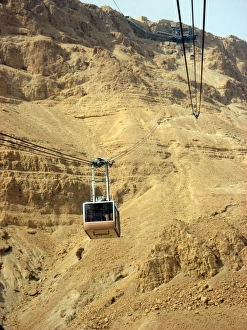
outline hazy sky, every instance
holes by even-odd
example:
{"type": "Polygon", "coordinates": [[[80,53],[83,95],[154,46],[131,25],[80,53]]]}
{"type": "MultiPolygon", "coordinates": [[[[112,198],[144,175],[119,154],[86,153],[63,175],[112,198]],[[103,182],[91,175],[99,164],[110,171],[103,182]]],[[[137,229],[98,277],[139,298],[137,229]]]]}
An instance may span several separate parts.
{"type": "MultiPolygon", "coordinates": [[[[234,35],[247,41],[247,0],[207,0],[206,5],[206,19],[205,30],[212,33],[217,36],[226,37],[230,35],[234,35]]],[[[98,6],[102,6],[106,5],[118,11],[118,7],[122,13],[127,16],[128,15],[134,18],[138,18],[140,16],[146,16],[151,21],[155,22],[161,19],[166,19],[175,21],[179,21],[178,17],[176,0],[96,0],[89,0],[85,1],[81,0],[81,2],[94,4],[98,6]]],[[[191,24],[191,0],[180,0],[181,15],[183,23],[191,24]]],[[[202,29],[203,7],[203,0],[196,0],[194,5],[195,19],[195,26],[202,29]]]]}

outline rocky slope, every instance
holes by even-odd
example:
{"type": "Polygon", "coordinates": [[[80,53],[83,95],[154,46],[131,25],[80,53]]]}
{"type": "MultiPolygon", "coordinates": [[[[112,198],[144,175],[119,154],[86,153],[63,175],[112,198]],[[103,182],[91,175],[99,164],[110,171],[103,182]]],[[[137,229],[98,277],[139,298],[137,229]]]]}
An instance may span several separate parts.
{"type": "MultiPolygon", "coordinates": [[[[81,203],[90,199],[90,166],[23,147],[23,143],[13,144],[14,140],[1,135],[0,242],[0,308],[1,324],[7,329],[150,329],[150,324],[155,329],[243,329],[247,326],[246,311],[246,245],[247,241],[246,220],[246,99],[247,83],[246,60],[247,44],[234,36],[222,39],[206,33],[202,113],[197,120],[191,116],[182,47],[172,42],[159,42],[143,38],[134,32],[125,17],[108,7],[100,8],[74,0],[13,1],[5,0],[0,2],[0,118],[1,132],[37,145],[88,160],[97,157],[116,158],[116,163],[110,170],[112,198],[117,202],[121,215],[122,235],[120,239],[89,241],[81,225],[81,203]]],[[[173,23],[165,20],[154,23],[144,20],[135,22],[152,32],[160,30],[169,32],[173,23]]],[[[201,33],[198,29],[198,50],[200,50],[201,33]]],[[[193,67],[189,61],[189,73],[193,78],[193,67]]],[[[193,101],[197,94],[193,88],[193,101]]]]}

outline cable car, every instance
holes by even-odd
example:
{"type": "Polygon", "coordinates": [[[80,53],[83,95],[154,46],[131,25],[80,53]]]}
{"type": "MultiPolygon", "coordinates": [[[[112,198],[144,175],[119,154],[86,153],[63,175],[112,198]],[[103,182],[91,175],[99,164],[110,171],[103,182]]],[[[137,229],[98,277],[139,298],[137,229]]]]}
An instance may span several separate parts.
{"type": "Polygon", "coordinates": [[[120,219],[119,212],[114,201],[101,201],[99,202],[89,202],[83,203],[83,223],[84,229],[87,234],[91,239],[98,238],[109,238],[120,237],[120,219]]]}
{"type": "Polygon", "coordinates": [[[116,205],[114,201],[110,200],[110,194],[108,170],[108,166],[112,166],[112,163],[110,163],[108,158],[97,158],[92,161],[91,164],[92,175],[91,184],[92,201],[83,203],[82,207],[83,221],[83,226],[84,230],[88,236],[92,239],[107,238],[111,238],[120,237],[120,215],[116,205]],[[102,196],[95,196],[95,183],[99,182],[105,182],[106,186],[106,198],[102,196]],[[94,174],[94,168],[104,166],[105,164],[105,180],[96,181],[94,174]]]}

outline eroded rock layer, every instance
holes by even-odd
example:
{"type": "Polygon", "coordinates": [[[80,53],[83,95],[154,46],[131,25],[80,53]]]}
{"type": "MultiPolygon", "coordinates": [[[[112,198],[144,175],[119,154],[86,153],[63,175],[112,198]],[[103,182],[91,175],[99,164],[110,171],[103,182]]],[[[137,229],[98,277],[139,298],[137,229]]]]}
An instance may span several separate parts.
{"type": "MultiPolygon", "coordinates": [[[[228,329],[243,330],[246,326],[246,238],[246,104],[247,80],[246,63],[247,43],[233,36],[223,39],[206,32],[201,113],[197,121],[191,114],[182,48],[179,44],[146,39],[135,31],[124,16],[107,6],[101,8],[74,0],[45,0],[41,1],[5,0],[0,2],[0,124],[1,128],[0,165],[0,323],[9,330],[46,329],[158,329],[185,329],[195,330],[228,329]],[[120,239],[90,241],[82,229],[81,204],[90,199],[90,161],[97,157],[106,157],[116,161],[110,169],[111,197],[118,205],[121,216],[122,235],[120,239]]],[[[149,32],[163,31],[170,33],[173,23],[164,19],[155,23],[141,17],[133,22],[149,32]]],[[[195,87],[192,60],[188,67],[192,82],[192,100],[196,103],[201,85],[195,87]]],[[[197,29],[197,64],[199,73],[201,32],[197,29]]],[[[98,184],[97,195],[104,194],[103,186],[98,184]]]]}

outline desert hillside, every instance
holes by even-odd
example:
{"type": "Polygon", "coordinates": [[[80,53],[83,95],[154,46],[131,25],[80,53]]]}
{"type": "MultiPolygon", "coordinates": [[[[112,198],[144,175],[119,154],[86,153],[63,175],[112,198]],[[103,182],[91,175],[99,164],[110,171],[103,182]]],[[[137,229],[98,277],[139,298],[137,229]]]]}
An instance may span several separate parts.
{"type": "MultiPolygon", "coordinates": [[[[201,114],[197,120],[191,113],[183,54],[181,44],[144,38],[124,16],[109,7],[99,7],[74,0],[2,0],[0,4],[0,170],[0,324],[7,330],[93,330],[97,329],[122,330],[242,330],[247,328],[246,268],[247,264],[246,169],[247,163],[246,150],[247,43],[233,36],[223,39],[206,32],[201,114]],[[106,157],[116,161],[110,169],[111,197],[117,203],[121,216],[121,238],[90,240],[82,228],[81,204],[90,200],[90,164],[85,164],[98,157],[106,157]]],[[[160,30],[170,34],[173,22],[165,20],[154,22],[141,18],[132,21],[150,34],[160,30]]],[[[197,67],[199,73],[202,31],[197,29],[197,67]]],[[[188,61],[189,75],[193,77],[193,61],[188,61]]],[[[193,102],[199,90],[198,84],[192,91],[193,102]]],[[[104,193],[100,184],[97,192],[104,193]]],[[[187,45],[188,58],[191,51],[187,45]]]]}

